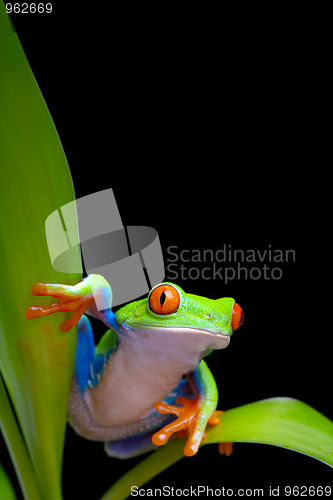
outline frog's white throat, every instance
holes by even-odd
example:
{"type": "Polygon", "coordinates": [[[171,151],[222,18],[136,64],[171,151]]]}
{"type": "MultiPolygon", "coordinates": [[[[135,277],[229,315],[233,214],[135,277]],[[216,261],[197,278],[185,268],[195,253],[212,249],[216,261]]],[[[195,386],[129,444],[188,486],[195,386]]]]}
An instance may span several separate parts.
{"type": "Polygon", "coordinates": [[[124,371],[131,372],[131,377],[128,377],[128,382],[136,378],[140,387],[139,392],[156,392],[151,396],[155,401],[162,399],[175,389],[184,375],[195,370],[203,357],[212,349],[221,349],[227,346],[230,340],[229,336],[210,333],[206,331],[192,328],[170,327],[153,327],[155,328],[125,329],[120,337],[120,343],[117,352],[114,357],[112,370],[115,370],[115,364],[123,375],[124,371]]]}

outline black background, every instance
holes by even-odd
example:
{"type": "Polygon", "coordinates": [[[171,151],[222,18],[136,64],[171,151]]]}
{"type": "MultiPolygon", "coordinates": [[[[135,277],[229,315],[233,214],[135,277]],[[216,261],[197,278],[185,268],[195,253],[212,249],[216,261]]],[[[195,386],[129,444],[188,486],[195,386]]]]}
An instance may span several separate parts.
{"type": "MultiPolygon", "coordinates": [[[[58,3],[51,16],[12,16],[13,23],[56,126],[70,166],[77,198],[107,188],[113,188],[124,225],[142,225],[154,227],[158,232],[166,258],[166,248],[173,245],[183,249],[219,249],[226,245],[245,250],[295,249],[298,263],[266,264],[282,268],[282,279],[235,279],[226,284],[220,279],[176,280],[185,291],[213,298],[232,295],[245,311],[245,323],[234,335],[227,350],[214,352],[207,361],[217,381],[220,397],[219,408],[226,409],[269,397],[288,396],[302,400],[332,419],[330,353],[329,315],[320,281],[322,257],[321,237],[313,210],[315,202],[307,182],[313,170],[305,168],[309,144],[303,130],[308,110],[299,73],[301,46],[287,29],[290,43],[284,43],[286,34],[268,37],[271,25],[262,26],[260,34],[249,26],[244,35],[235,17],[217,22],[214,13],[193,17],[167,12],[169,22],[162,23],[161,13],[137,13],[130,9],[122,14],[111,12],[105,22],[103,11],[72,11],[58,3]]],[[[195,457],[183,460],[151,481],[146,487],[205,485],[230,488],[266,488],[287,485],[323,485],[331,483],[331,468],[306,456],[275,447],[239,443],[230,458],[219,456],[216,445],[203,447],[195,457]]],[[[105,456],[102,444],[82,440],[68,427],[64,461],[64,498],[99,498],[113,481],[141,460],[118,461],[105,456]]],[[[103,333],[103,326],[96,325],[97,337],[103,333]]],[[[208,264],[193,264],[200,268],[208,264]]]]}

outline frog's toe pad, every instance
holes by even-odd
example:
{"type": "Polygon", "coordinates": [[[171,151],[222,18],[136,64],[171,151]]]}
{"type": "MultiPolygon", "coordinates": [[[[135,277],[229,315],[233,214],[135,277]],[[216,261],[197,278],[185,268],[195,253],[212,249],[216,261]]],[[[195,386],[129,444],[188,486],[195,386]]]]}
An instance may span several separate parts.
{"type": "Polygon", "coordinates": [[[219,416],[224,412],[220,410],[214,410],[213,414],[211,416],[208,420],[208,423],[211,425],[216,425],[220,423],[220,421],[219,416]]]}
{"type": "Polygon", "coordinates": [[[221,455],[225,454],[226,456],[230,456],[233,451],[233,443],[231,442],[220,442],[218,445],[219,452],[221,455]]]}

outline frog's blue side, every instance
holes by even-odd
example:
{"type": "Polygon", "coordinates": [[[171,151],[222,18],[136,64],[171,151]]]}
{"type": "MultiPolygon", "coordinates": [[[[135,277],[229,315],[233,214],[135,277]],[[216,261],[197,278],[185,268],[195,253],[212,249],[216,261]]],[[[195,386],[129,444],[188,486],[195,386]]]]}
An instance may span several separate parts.
{"type": "MultiPolygon", "coordinates": [[[[89,320],[84,314],[78,323],[77,340],[74,368],[74,375],[82,392],[89,388],[94,387],[98,384],[108,362],[110,355],[117,349],[119,341],[118,339],[114,342],[115,332],[111,331],[107,332],[111,338],[109,344],[112,347],[104,349],[102,346],[99,350],[95,345],[92,328],[89,320]]],[[[104,346],[108,346],[104,336],[104,346]]],[[[111,323],[109,320],[107,324],[111,323]]]]}
{"type": "Polygon", "coordinates": [[[95,345],[91,326],[87,316],[83,316],[78,323],[76,349],[74,367],[74,375],[82,392],[87,388],[87,382],[89,378],[91,364],[95,350],[95,345]]]}

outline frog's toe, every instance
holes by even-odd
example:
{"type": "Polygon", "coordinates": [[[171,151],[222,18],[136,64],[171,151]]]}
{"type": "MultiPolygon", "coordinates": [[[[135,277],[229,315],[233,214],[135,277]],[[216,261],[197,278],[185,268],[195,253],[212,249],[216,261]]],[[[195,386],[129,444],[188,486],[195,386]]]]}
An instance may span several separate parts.
{"type": "MultiPolygon", "coordinates": [[[[218,448],[219,452],[221,455],[225,454],[226,456],[230,456],[233,451],[233,443],[231,442],[221,442],[219,443],[218,444],[218,448]]],[[[210,418],[209,417],[208,423],[211,425],[216,425],[220,423],[220,421],[219,416],[224,412],[220,410],[215,410],[210,418]]]]}
{"type": "Polygon", "coordinates": [[[233,451],[233,443],[231,442],[220,442],[218,445],[219,452],[221,455],[224,454],[227,456],[230,456],[233,451]]]}
{"type": "Polygon", "coordinates": [[[211,416],[208,420],[208,423],[211,425],[216,425],[220,423],[219,415],[220,415],[224,412],[220,410],[214,410],[213,414],[211,416]]]}

